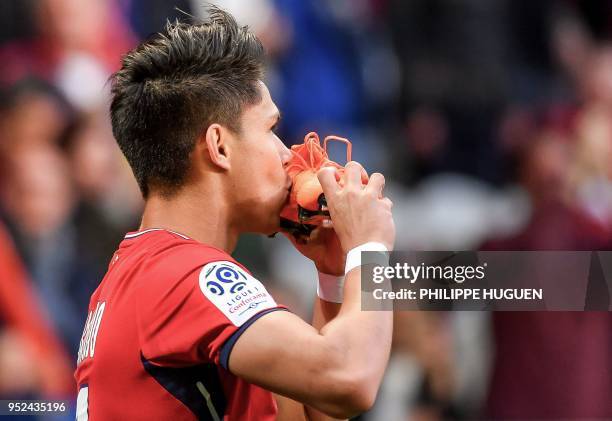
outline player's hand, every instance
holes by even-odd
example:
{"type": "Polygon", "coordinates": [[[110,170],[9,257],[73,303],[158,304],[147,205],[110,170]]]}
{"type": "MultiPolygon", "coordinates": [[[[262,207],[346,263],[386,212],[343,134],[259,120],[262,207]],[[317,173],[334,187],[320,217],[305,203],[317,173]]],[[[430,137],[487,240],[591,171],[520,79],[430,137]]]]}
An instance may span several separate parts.
{"type": "Polygon", "coordinates": [[[385,180],[383,174],[375,173],[371,175],[366,185],[362,183],[363,168],[359,163],[352,161],[346,165],[342,181],[335,169],[330,167],[322,168],[317,174],[323,189],[335,231],[339,239],[344,254],[355,247],[368,242],[379,242],[385,245],[391,251],[395,241],[395,228],[391,210],[392,202],[383,195],[385,180]]]}
{"type": "Polygon", "coordinates": [[[345,260],[345,253],[344,253],[337,235],[331,225],[331,221],[325,223],[314,230],[309,237],[301,237],[299,241],[291,234],[283,233],[292,243],[300,253],[314,262],[318,271],[331,275],[340,276],[344,274],[345,260]]]}

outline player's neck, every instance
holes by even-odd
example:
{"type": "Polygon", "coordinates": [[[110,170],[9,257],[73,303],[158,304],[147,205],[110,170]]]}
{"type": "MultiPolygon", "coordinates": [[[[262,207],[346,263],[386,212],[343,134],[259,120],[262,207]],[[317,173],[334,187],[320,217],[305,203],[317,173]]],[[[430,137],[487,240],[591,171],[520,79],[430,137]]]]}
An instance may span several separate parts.
{"type": "Polygon", "coordinates": [[[211,196],[214,192],[201,196],[207,198],[204,206],[200,200],[194,200],[194,192],[182,192],[168,199],[154,194],[146,200],[140,229],[161,228],[173,231],[187,236],[202,243],[213,246],[231,253],[235,249],[239,234],[232,226],[229,212],[223,200],[211,196]]]}

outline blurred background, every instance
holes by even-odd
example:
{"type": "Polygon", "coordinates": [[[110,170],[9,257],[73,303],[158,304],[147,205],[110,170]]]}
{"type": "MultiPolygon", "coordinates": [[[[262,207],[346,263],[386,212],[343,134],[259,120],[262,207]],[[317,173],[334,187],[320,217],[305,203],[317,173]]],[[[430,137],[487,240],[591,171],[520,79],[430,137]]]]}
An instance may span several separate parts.
{"type": "MultiPolygon", "coordinates": [[[[308,131],[347,136],[353,141],[354,159],[387,176],[387,193],[393,199],[398,238],[396,248],[406,250],[612,250],[612,2],[604,0],[224,0],[215,2],[257,33],[268,51],[267,83],[283,115],[280,136],[288,145],[300,142],[308,131]]],[[[168,19],[204,16],[204,5],[197,0],[1,0],[0,13],[0,398],[76,398],[72,374],[90,295],[101,280],[109,260],[125,232],[138,229],[142,203],[135,181],[113,138],[108,117],[110,74],[119,68],[121,55],[161,28],[168,19]]],[[[397,312],[393,356],[375,407],[360,420],[579,419],[612,419],[612,312],[559,313],[397,312]]],[[[249,235],[241,240],[235,256],[271,288],[277,299],[308,320],[315,291],[315,269],[281,236],[271,239],[249,235]]],[[[332,150],[332,158],[342,160],[343,150],[332,150]]]]}

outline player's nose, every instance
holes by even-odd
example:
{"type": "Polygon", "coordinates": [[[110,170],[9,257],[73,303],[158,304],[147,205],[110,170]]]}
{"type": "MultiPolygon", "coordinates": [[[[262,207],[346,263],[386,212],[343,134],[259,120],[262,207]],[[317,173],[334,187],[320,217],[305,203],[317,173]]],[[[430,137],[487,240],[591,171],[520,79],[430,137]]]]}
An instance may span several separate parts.
{"type": "Polygon", "coordinates": [[[286,146],[278,137],[277,140],[277,146],[279,154],[283,167],[287,166],[290,160],[292,155],[290,149],[286,147],[286,146]]]}

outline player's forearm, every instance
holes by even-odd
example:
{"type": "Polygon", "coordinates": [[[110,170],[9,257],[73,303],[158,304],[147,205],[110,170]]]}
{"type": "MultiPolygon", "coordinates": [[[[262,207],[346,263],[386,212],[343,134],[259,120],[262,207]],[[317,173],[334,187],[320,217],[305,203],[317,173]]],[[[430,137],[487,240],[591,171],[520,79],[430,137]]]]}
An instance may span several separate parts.
{"type": "MultiPolygon", "coordinates": [[[[341,304],[324,300],[317,296],[315,299],[312,321],[312,326],[318,330],[319,330],[337,316],[341,308],[341,304]]],[[[309,406],[305,405],[305,411],[307,415],[308,421],[340,421],[340,419],[331,417],[309,406]]]]}
{"type": "MultiPolygon", "coordinates": [[[[343,304],[333,303],[317,297],[314,306],[312,324],[325,339],[328,344],[332,343],[332,349],[340,351],[334,356],[328,354],[324,357],[336,360],[335,373],[327,377],[331,382],[336,381],[336,375],[341,377],[351,376],[354,384],[358,385],[354,392],[363,396],[357,399],[352,395],[350,400],[357,403],[361,411],[366,410],[372,404],[378,388],[387,363],[392,327],[392,321],[387,317],[375,317],[376,321],[364,311],[367,329],[362,331],[361,308],[360,275],[358,269],[347,278],[343,304]],[[386,329],[384,325],[389,325],[386,329]]],[[[326,415],[312,407],[306,406],[306,412],[310,421],[331,421],[341,419],[326,415]]],[[[342,381],[338,383],[351,384],[351,382],[342,381]]],[[[339,402],[339,407],[343,404],[348,402],[339,402]]],[[[334,385],[327,386],[333,389],[334,385]]],[[[335,416],[340,417],[341,412],[335,416]]],[[[341,418],[347,419],[348,415],[341,418]]]]}
{"type": "Polygon", "coordinates": [[[346,276],[344,302],[335,318],[325,323],[326,319],[335,316],[337,306],[320,301],[316,302],[315,325],[325,324],[320,328],[315,328],[289,312],[271,312],[254,323],[241,335],[230,354],[229,367],[232,372],[250,382],[314,408],[335,418],[347,418],[366,411],[372,406],[387,363],[391,339],[392,321],[390,312],[362,312],[360,306],[360,273],[356,268],[346,276]]]}
{"type": "Polygon", "coordinates": [[[355,392],[362,394],[362,398],[371,406],[375,397],[388,362],[392,338],[393,322],[393,316],[391,311],[361,311],[361,300],[360,269],[356,268],[348,273],[345,280],[344,293],[344,301],[337,316],[324,325],[320,330],[321,335],[331,344],[331,348],[337,351],[337,359],[338,369],[344,371],[351,376],[363,387],[355,392]]]}

